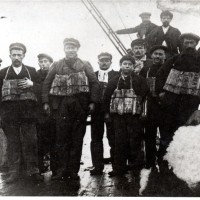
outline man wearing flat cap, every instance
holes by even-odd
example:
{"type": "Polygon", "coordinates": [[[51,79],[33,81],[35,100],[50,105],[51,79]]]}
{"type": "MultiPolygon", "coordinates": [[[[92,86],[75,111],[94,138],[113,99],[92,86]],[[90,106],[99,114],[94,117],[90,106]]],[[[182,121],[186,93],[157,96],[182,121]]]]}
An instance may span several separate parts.
{"type": "MultiPolygon", "coordinates": [[[[96,75],[100,83],[100,101],[94,114],[92,114],[91,119],[92,122],[91,127],[91,154],[93,166],[94,167],[90,172],[91,175],[102,175],[103,173],[104,166],[103,157],[103,146],[104,124],[104,120],[103,101],[104,93],[107,86],[107,85],[112,78],[116,76],[119,72],[112,70],[111,66],[112,62],[112,55],[106,52],[104,52],[100,54],[99,53],[98,58],[99,70],[95,72],[96,75]]],[[[112,121],[108,121],[110,122],[106,122],[106,128],[107,136],[110,148],[111,163],[113,164],[114,148],[114,129],[112,125],[112,121]]]]}
{"type": "Polygon", "coordinates": [[[65,58],[53,63],[52,67],[47,76],[43,84],[42,103],[43,101],[45,113],[50,114],[50,103],[51,105],[53,114],[56,116],[56,122],[57,126],[56,135],[56,145],[55,147],[58,164],[57,174],[53,179],[58,179],[69,178],[73,180],[79,179],[78,173],[80,168],[80,161],[82,153],[83,138],[86,130],[86,123],[87,115],[93,113],[95,109],[95,105],[99,100],[99,83],[94,72],[92,67],[89,62],[81,60],[78,56],[77,53],[80,47],[80,44],[78,40],[71,38],[66,38],[64,41],[64,46],[65,58]]]}
{"type": "MultiPolygon", "coordinates": [[[[56,131],[55,120],[54,120],[52,115],[46,115],[46,113],[44,113],[42,101],[41,96],[41,92],[43,91],[40,91],[38,95],[38,102],[39,106],[38,117],[37,129],[38,137],[38,147],[39,167],[40,173],[43,173],[47,171],[49,167],[44,165],[44,158],[48,159],[47,158],[49,153],[50,159],[50,168],[52,172],[53,177],[56,173],[56,166],[54,150],[55,146],[55,140],[56,134],[55,136],[56,131]]],[[[47,54],[44,53],[40,53],[37,57],[38,57],[38,63],[40,68],[37,72],[38,77],[40,81],[41,87],[48,73],[53,62],[53,58],[47,54]]]]}
{"type": "Polygon", "coordinates": [[[148,36],[146,39],[147,45],[149,50],[152,46],[157,45],[162,45],[167,47],[168,49],[167,58],[168,58],[176,54],[181,50],[181,46],[179,42],[179,37],[181,34],[181,33],[178,29],[171,26],[170,23],[173,18],[173,14],[169,11],[162,11],[160,15],[161,23],[162,21],[162,26],[159,26],[152,31],[148,36]]]}
{"type": "Polygon", "coordinates": [[[146,167],[147,169],[151,168],[156,169],[156,154],[157,152],[156,145],[157,129],[159,128],[160,135],[164,134],[163,133],[163,129],[165,120],[164,117],[164,113],[161,108],[156,94],[155,91],[155,87],[156,75],[158,71],[164,63],[166,58],[166,55],[167,47],[160,45],[156,45],[158,46],[153,46],[150,50],[150,54],[153,62],[151,66],[146,66],[140,71],[140,75],[145,78],[149,87],[150,91],[149,95],[147,97],[146,104],[146,108],[145,133],[145,140],[146,162],[146,167]]]}
{"type": "Polygon", "coordinates": [[[135,59],[135,63],[134,70],[136,74],[139,74],[141,70],[144,66],[148,66],[152,64],[152,62],[148,57],[147,59],[146,50],[146,45],[145,40],[141,39],[137,39],[132,41],[131,46],[133,57],[135,59]]]}
{"type": "Polygon", "coordinates": [[[139,15],[141,17],[142,21],[143,22],[139,25],[133,28],[124,29],[118,30],[115,32],[118,34],[128,34],[137,33],[137,37],[143,39],[145,39],[150,32],[155,28],[158,26],[156,25],[150,21],[150,19],[151,13],[147,12],[144,12],[139,15]]]}
{"type": "Polygon", "coordinates": [[[20,171],[22,171],[21,167],[23,162],[25,169],[25,174],[29,176],[35,180],[42,180],[41,176],[39,176],[38,161],[37,134],[36,130],[37,108],[37,99],[36,95],[38,86],[38,82],[37,75],[35,68],[24,65],[22,62],[25,56],[26,50],[25,44],[18,43],[14,43],[9,46],[10,53],[10,57],[12,62],[11,66],[5,68],[0,71],[0,86],[1,90],[0,94],[1,100],[1,116],[3,123],[3,129],[7,137],[8,147],[8,154],[9,176],[5,183],[11,183],[15,181],[21,177],[20,171]]]}
{"type": "Polygon", "coordinates": [[[196,49],[196,47],[199,41],[200,37],[194,34],[190,33],[180,35],[180,41],[183,47],[183,50],[180,54],[173,57],[166,61],[162,67],[159,70],[156,77],[156,91],[159,97],[160,103],[165,113],[165,129],[164,134],[161,135],[161,140],[159,152],[158,157],[158,161],[160,165],[166,167],[166,163],[161,160],[166,151],[166,149],[171,141],[175,131],[181,126],[185,125],[188,119],[193,112],[198,109],[198,106],[200,102],[199,96],[200,96],[199,80],[200,66],[200,56],[196,49]]]}
{"type": "Polygon", "coordinates": [[[129,55],[124,55],[120,60],[120,66],[121,72],[116,76],[109,82],[104,95],[104,104],[105,120],[109,120],[112,115],[112,117],[115,133],[114,163],[113,171],[108,174],[111,176],[124,176],[127,172],[127,160],[131,160],[130,167],[139,178],[139,170],[143,167],[144,161],[141,144],[142,144],[142,125],[140,120],[140,116],[142,111],[142,101],[146,96],[149,90],[145,80],[143,77],[137,75],[133,72],[135,61],[133,57],[129,55]]]}

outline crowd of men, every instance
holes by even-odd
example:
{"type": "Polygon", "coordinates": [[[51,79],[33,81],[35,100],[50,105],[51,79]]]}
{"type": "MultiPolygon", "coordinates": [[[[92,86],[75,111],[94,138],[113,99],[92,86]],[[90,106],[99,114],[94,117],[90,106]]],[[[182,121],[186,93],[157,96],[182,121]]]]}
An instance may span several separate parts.
{"type": "Polygon", "coordinates": [[[200,90],[200,54],[196,49],[200,37],[191,33],[181,34],[179,30],[169,25],[174,15],[168,11],[164,11],[160,14],[162,26],[158,26],[150,22],[150,13],[141,13],[142,22],[138,27],[117,31],[118,34],[138,32],[138,39],[132,41],[130,54],[122,56],[119,62],[120,70],[115,72],[111,67],[113,55],[107,52],[99,53],[98,58],[99,69],[96,73],[88,61],[81,60],[78,56],[80,45],[79,41],[73,38],[67,38],[63,41],[65,57],[58,61],[54,62],[52,57],[43,53],[38,55],[40,70],[36,72],[35,68],[22,64],[26,53],[26,46],[20,43],[14,43],[10,45],[10,51],[11,65],[0,70],[0,90],[2,127],[7,138],[8,146],[8,156],[9,176],[5,183],[12,183],[22,178],[29,178],[39,182],[43,180],[42,174],[46,171],[44,164],[44,158],[49,152],[50,160],[50,169],[52,173],[52,180],[60,180],[64,179],[79,180],[79,172],[81,160],[83,141],[86,130],[87,118],[91,114],[91,155],[93,167],[90,172],[91,176],[102,175],[104,169],[103,148],[104,122],[106,126],[106,131],[110,149],[112,169],[108,176],[123,177],[130,169],[137,177],[142,168],[157,170],[156,165],[158,164],[161,173],[168,169],[168,163],[162,159],[175,132],[179,127],[185,125],[191,115],[198,109],[200,90]],[[159,128],[160,141],[158,151],[156,143],[159,128]],[[145,148],[142,146],[145,141],[145,148]]]}

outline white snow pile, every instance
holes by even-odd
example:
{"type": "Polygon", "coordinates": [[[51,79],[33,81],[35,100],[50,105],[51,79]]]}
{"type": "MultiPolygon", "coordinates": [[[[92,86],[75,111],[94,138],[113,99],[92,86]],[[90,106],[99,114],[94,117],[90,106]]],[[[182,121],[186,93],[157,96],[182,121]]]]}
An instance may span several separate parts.
{"type": "Polygon", "coordinates": [[[188,184],[188,186],[192,188],[196,186],[200,181],[200,125],[196,126],[193,126],[181,127],[176,131],[172,141],[169,146],[166,154],[163,158],[168,161],[169,165],[172,166],[174,174],[180,179],[184,181],[188,184]]]}
{"type": "Polygon", "coordinates": [[[140,184],[139,195],[143,195],[142,194],[146,187],[148,183],[149,176],[151,172],[151,169],[145,169],[145,168],[141,170],[140,175],[140,184]]]}

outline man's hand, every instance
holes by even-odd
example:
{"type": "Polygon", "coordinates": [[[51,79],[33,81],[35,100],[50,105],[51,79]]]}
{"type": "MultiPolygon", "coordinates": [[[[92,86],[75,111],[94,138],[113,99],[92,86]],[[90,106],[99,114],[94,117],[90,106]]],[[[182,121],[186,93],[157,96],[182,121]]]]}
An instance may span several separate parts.
{"type": "Polygon", "coordinates": [[[192,125],[199,125],[200,123],[200,110],[198,110],[194,112],[193,113],[189,118],[185,125],[187,126],[192,125]]]}
{"type": "Polygon", "coordinates": [[[20,89],[24,89],[29,88],[33,86],[33,83],[30,79],[26,78],[18,82],[18,86],[20,89]]]}
{"type": "Polygon", "coordinates": [[[110,114],[109,113],[105,113],[104,116],[104,121],[106,122],[110,122],[111,121],[110,114]]]}
{"type": "Polygon", "coordinates": [[[163,101],[165,94],[165,92],[161,92],[160,94],[159,92],[159,100],[162,101],[163,101]]]}
{"type": "Polygon", "coordinates": [[[88,111],[89,109],[88,114],[93,114],[95,110],[95,103],[90,103],[88,107],[88,111]]]}
{"type": "Polygon", "coordinates": [[[50,115],[50,107],[48,103],[45,103],[43,106],[43,108],[46,114],[49,115],[50,115]]]}

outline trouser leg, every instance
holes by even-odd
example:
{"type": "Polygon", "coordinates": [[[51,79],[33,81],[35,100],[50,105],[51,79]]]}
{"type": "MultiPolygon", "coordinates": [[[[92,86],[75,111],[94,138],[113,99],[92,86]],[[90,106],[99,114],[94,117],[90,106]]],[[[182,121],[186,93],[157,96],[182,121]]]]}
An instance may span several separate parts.
{"type": "Polygon", "coordinates": [[[148,121],[148,122],[145,127],[145,143],[146,159],[146,166],[147,168],[155,166],[156,156],[157,149],[156,148],[156,143],[157,129],[157,125],[152,121],[148,121]]]}
{"type": "Polygon", "coordinates": [[[113,116],[113,120],[115,132],[115,145],[114,162],[114,169],[118,172],[124,173],[126,171],[127,153],[127,144],[128,146],[127,140],[128,142],[127,137],[128,137],[126,125],[125,116],[120,116],[116,114],[116,115],[113,116]]]}
{"type": "Polygon", "coordinates": [[[31,175],[34,174],[39,173],[38,164],[38,151],[37,140],[37,136],[36,125],[33,123],[28,123],[22,122],[24,123],[21,123],[20,131],[20,135],[22,148],[22,152],[27,171],[27,174],[31,175]]]}
{"type": "Polygon", "coordinates": [[[12,123],[14,122],[8,123],[10,122],[4,122],[4,127],[3,129],[7,138],[7,152],[9,171],[11,173],[19,173],[21,161],[21,150],[20,133],[20,127],[18,123],[12,123]]]}
{"type": "Polygon", "coordinates": [[[104,125],[104,114],[102,113],[94,113],[96,114],[92,115],[91,134],[91,142],[90,146],[91,152],[92,162],[94,167],[99,170],[103,170],[104,166],[103,159],[103,143],[104,125]]]}

